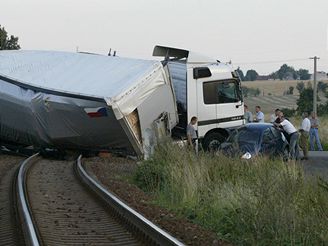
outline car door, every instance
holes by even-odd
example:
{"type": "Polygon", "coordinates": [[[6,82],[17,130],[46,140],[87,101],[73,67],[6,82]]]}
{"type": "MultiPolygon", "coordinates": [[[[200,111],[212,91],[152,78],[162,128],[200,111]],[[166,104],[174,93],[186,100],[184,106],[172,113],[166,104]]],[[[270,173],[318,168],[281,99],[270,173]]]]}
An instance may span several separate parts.
{"type": "Polygon", "coordinates": [[[267,128],[263,133],[262,138],[261,150],[262,148],[262,153],[266,155],[274,155],[281,154],[283,151],[285,147],[285,142],[280,131],[277,129],[273,127],[269,127],[271,128],[267,128]]]}

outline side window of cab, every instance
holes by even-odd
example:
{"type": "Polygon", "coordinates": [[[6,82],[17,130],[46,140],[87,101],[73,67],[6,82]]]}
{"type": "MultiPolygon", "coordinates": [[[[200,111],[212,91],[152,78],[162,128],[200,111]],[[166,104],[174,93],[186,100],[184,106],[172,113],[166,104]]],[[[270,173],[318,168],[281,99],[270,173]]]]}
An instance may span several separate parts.
{"type": "Polygon", "coordinates": [[[225,80],[221,81],[203,82],[203,93],[204,103],[207,104],[217,104],[232,103],[237,102],[241,100],[238,91],[239,90],[238,83],[234,80],[225,80]]]}

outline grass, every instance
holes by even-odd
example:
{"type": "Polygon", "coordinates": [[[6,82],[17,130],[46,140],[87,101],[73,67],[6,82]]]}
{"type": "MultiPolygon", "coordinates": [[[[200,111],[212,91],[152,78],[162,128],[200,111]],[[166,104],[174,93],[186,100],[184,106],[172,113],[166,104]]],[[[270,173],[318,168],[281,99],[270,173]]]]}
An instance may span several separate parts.
{"type": "Polygon", "coordinates": [[[139,167],[134,177],[136,184],[144,190],[153,194],[158,204],[170,209],[183,216],[217,233],[218,237],[236,245],[328,245],[328,183],[314,178],[305,179],[302,169],[294,163],[286,164],[279,160],[274,161],[263,158],[258,158],[251,162],[228,158],[222,156],[218,157],[203,153],[197,156],[186,150],[169,143],[160,147],[151,160],[144,161],[139,167]]]}

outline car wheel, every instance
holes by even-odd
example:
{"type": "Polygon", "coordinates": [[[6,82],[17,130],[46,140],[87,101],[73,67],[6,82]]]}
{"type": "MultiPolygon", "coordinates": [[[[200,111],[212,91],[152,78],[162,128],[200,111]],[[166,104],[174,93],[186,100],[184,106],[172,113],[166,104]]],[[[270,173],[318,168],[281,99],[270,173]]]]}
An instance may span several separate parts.
{"type": "Polygon", "coordinates": [[[204,148],[207,151],[214,152],[218,150],[222,142],[224,142],[225,138],[223,135],[217,132],[212,132],[214,133],[211,133],[207,136],[205,138],[203,142],[204,148]]]}

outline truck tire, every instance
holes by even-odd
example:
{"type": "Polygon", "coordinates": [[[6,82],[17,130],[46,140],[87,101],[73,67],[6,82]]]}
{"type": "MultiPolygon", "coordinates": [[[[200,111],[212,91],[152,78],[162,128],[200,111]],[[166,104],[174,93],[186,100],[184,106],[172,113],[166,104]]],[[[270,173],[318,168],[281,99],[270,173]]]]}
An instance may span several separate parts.
{"type": "Polygon", "coordinates": [[[204,138],[203,143],[204,150],[208,151],[213,152],[217,151],[221,143],[225,141],[225,137],[221,134],[217,132],[212,132],[214,133],[211,133],[204,138]]]}

